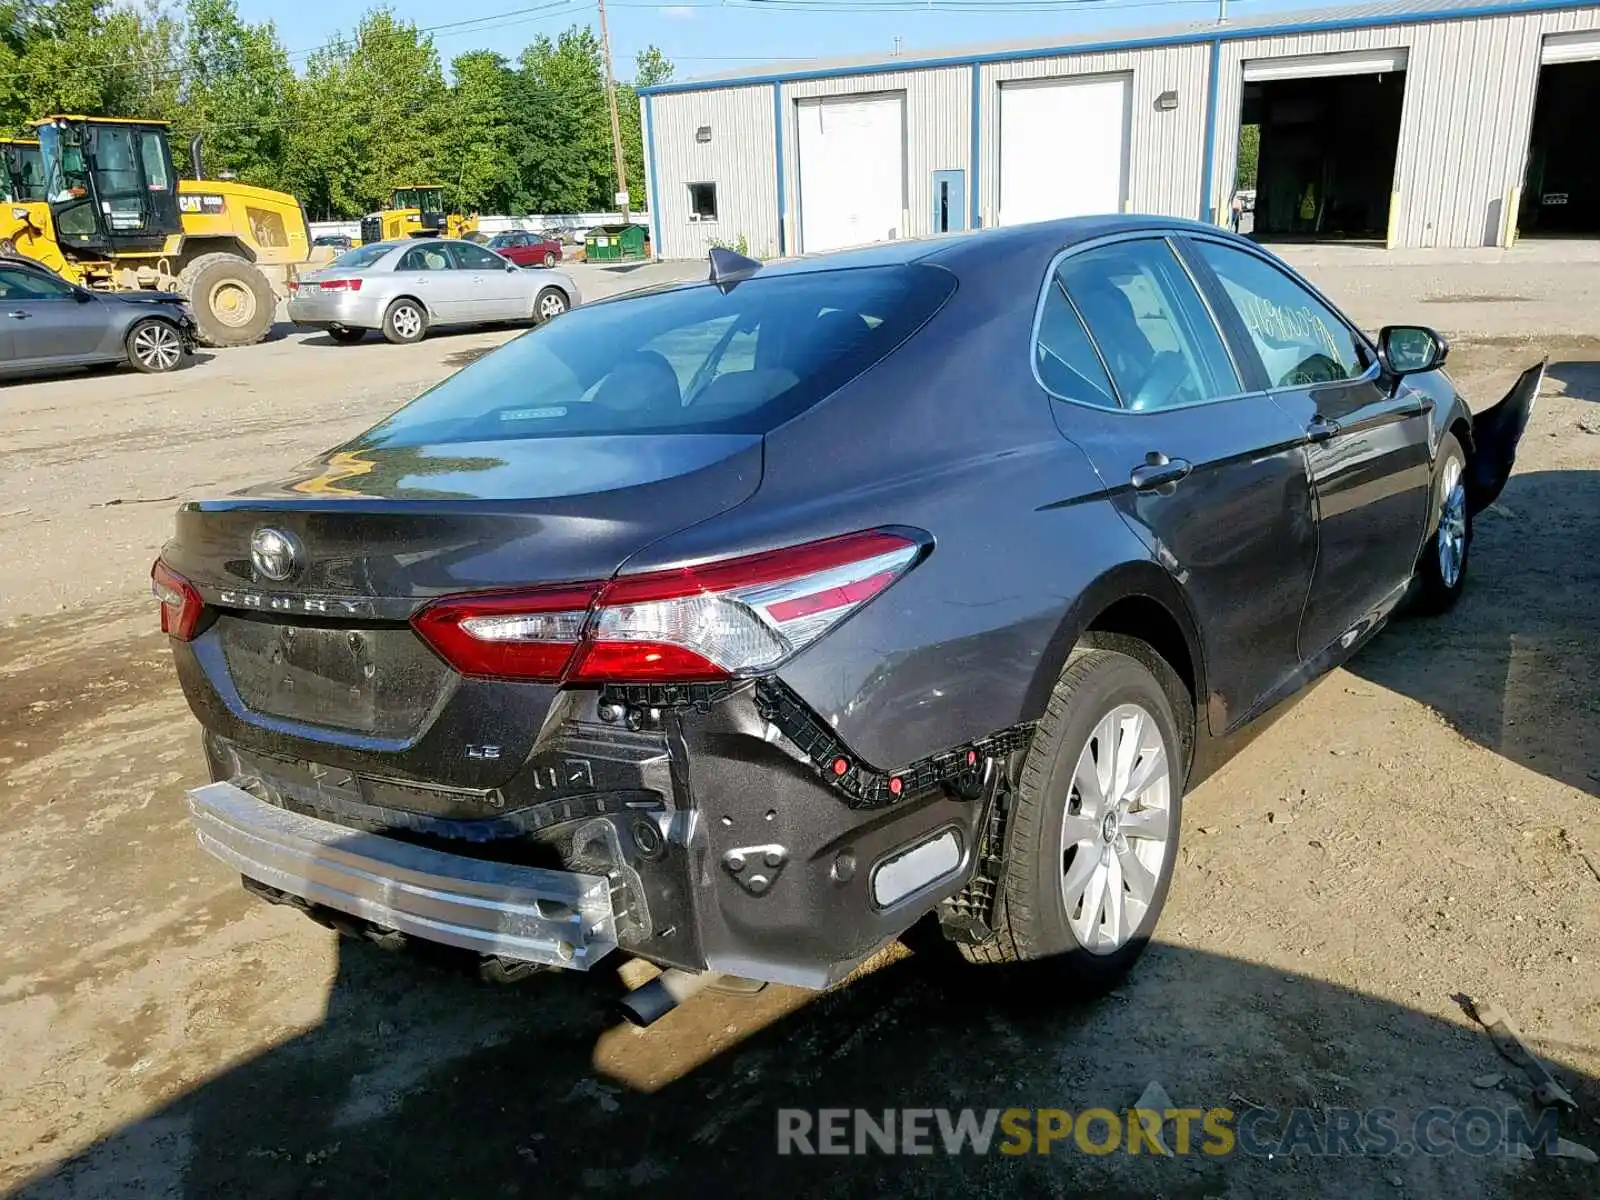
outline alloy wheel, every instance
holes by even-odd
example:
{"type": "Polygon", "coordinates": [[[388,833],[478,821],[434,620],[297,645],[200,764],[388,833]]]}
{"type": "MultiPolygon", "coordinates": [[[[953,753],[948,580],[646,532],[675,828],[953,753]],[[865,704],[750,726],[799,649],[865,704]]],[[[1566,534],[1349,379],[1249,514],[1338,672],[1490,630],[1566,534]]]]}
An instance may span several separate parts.
{"type": "Polygon", "coordinates": [[[1443,497],[1437,538],[1440,578],[1445,587],[1453,589],[1459,581],[1465,560],[1467,533],[1466,494],[1463,477],[1463,465],[1459,459],[1451,458],[1444,465],[1441,486],[1443,497]]]}
{"type": "Polygon", "coordinates": [[[132,351],[141,364],[153,371],[167,371],[174,367],[181,356],[181,344],[177,333],[165,324],[153,323],[144,326],[134,335],[132,351]]]}
{"type": "Polygon", "coordinates": [[[1128,943],[1153,904],[1171,832],[1172,759],[1155,718],[1138,704],[1122,704],[1111,710],[1097,724],[1077,760],[1062,822],[1062,897],[1070,926],[1079,944],[1093,954],[1109,955],[1128,943]]]}
{"type": "Polygon", "coordinates": [[[410,305],[403,305],[395,310],[391,318],[394,329],[403,338],[409,340],[418,336],[421,332],[422,320],[420,312],[410,305]]]}
{"type": "Polygon", "coordinates": [[[551,292],[540,298],[538,306],[540,319],[547,320],[563,314],[567,308],[565,300],[557,293],[551,292]]]}

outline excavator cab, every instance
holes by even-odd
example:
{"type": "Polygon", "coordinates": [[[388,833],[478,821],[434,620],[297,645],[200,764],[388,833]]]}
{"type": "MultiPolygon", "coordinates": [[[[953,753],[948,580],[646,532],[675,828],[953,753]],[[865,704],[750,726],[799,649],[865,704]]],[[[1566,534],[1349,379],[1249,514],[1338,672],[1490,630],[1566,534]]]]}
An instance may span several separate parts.
{"type": "Polygon", "coordinates": [[[445,225],[445,215],[442,186],[422,185],[397,188],[394,193],[391,207],[395,210],[416,210],[419,219],[417,229],[412,232],[424,235],[437,235],[445,225]]]}
{"type": "Polygon", "coordinates": [[[35,122],[39,137],[45,192],[61,248],[71,257],[114,257],[118,255],[161,254],[172,237],[183,233],[176,180],[166,122],[59,115],[35,122]]]}
{"type": "Polygon", "coordinates": [[[36,141],[11,138],[0,138],[0,161],[3,161],[4,171],[0,175],[0,188],[4,189],[3,199],[9,203],[40,202],[46,197],[40,144],[36,141]]]}

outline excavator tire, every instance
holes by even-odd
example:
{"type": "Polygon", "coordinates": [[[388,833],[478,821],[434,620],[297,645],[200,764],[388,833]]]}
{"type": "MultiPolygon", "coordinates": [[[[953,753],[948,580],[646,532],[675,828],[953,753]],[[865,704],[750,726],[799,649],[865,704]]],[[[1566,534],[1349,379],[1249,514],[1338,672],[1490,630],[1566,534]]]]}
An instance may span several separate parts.
{"type": "Polygon", "coordinates": [[[223,252],[202,254],[186,265],[178,277],[178,289],[189,302],[199,329],[199,341],[207,347],[236,347],[254,344],[265,337],[274,322],[277,298],[267,278],[252,264],[240,256],[223,252]]]}

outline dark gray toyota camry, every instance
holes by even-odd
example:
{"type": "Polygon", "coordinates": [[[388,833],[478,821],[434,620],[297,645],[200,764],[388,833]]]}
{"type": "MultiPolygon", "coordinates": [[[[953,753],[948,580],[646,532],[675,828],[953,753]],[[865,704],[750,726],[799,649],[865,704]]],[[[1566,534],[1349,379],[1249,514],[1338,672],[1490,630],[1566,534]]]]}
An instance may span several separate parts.
{"type": "Polygon", "coordinates": [[[1282,263],[1249,242],[1196,224],[1125,216],[1071,220],[764,265],[713,251],[710,280],[594,303],[512,341],[285,481],[183,507],[153,577],[185,692],[203,726],[213,780],[188,798],[201,843],[264,897],[387,943],[424,938],[476,953],[501,977],[542,965],[585,969],[616,948],[669,968],[627,1003],[646,1022],[718,975],[825,987],[927,914],[975,961],[1049,960],[1085,987],[1103,986],[1131,967],[1159,918],[1176,857],[1183,796],[1310,681],[1352,655],[1402,603],[1439,612],[1463,591],[1475,516],[1505,483],[1543,368],[1475,420],[1441,369],[1446,342],[1426,328],[1390,327],[1372,341],[1282,263]]]}

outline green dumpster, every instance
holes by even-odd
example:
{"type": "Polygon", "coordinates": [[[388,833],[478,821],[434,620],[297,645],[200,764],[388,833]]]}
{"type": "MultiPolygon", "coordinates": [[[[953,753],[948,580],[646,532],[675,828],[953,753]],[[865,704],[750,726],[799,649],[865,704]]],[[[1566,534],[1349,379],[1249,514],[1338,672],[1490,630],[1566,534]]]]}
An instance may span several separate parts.
{"type": "Polygon", "coordinates": [[[647,254],[647,230],[643,225],[633,224],[596,226],[589,230],[585,239],[585,259],[591,262],[618,262],[645,258],[647,254]]]}

